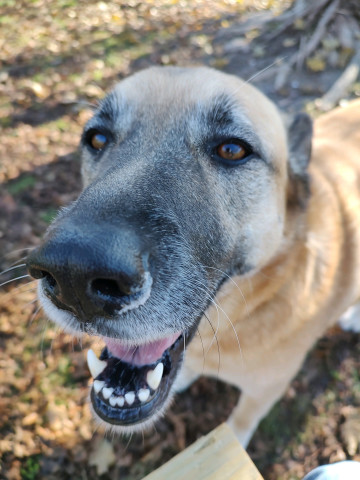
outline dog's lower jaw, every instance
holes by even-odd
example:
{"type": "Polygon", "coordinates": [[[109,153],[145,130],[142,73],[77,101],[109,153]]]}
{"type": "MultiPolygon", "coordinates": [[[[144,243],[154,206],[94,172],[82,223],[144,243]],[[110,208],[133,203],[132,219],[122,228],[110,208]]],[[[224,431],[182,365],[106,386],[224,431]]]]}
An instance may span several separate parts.
{"type": "MultiPolygon", "coordinates": [[[[93,355],[89,355],[89,367],[95,377],[90,397],[93,410],[100,419],[108,424],[121,427],[120,431],[140,424],[142,429],[148,422],[153,423],[158,413],[164,411],[169,403],[175,379],[183,360],[183,354],[184,334],[178,334],[172,344],[162,352],[161,357],[156,359],[157,353],[151,358],[144,354],[149,347],[139,346],[139,358],[148,358],[153,363],[147,364],[140,364],[132,363],[130,358],[122,360],[106,346],[102,352],[98,361],[93,355]]],[[[155,353],[158,344],[151,345],[155,353]]],[[[121,353],[121,347],[117,353],[121,353]]],[[[160,343],[166,346],[164,342],[160,343]]]]}
{"type": "Polygon", "coordinates": [[[145,432],[151,430],[160,419],[165,416],[167,410],[171,405],[173,401],[175,393],[173,387],[167,397],[165,401],[160,408],[150,417],[142,421],[128,425],[123,425],[113,424],[106,421],[100,417],[95,409],[91,400],[91,392],[90,390],[89,399],[90,409],[94,420],[98,427],[99,427],[106,433],[128,436],[134,433],[140,433],[145,432]]]}

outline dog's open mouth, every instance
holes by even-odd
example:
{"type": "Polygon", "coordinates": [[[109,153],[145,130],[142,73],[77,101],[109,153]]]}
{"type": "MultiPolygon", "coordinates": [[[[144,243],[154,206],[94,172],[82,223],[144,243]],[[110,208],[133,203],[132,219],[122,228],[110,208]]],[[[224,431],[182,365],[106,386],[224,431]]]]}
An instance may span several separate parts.
{"type": "Polygon", "coordinates": [[[129,346],[118,340],[104,337],[106,346],[101,353],[99,360],[91,349],[88,353],[88,365],[94,381],[91,390],[90,396],[93,408],[96,414],[106,423],[119,426],[130,426],[143,423],[158,413],[166,402],[181,362],[184,346],[184,334],[176,332],[176,334],[154,342],[137,346],[129,346]]]}

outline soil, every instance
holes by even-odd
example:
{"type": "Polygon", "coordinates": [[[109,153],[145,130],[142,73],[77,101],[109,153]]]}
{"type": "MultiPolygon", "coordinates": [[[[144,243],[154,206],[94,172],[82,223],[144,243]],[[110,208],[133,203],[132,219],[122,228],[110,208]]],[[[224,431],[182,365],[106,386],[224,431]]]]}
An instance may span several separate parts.
{"type": "MultiPolygon", "coordinates": [[[[331,30],[325,32],[322,43],[301,67],[292,69],[285,86],[274,88],[279,69],[298,50],[300,40],[309,34],[304,25],[294,24],[268,41],[268,20],[281,13],[291,2],[272,1],[198,0],[154,0],[147,2],[132,0],[116,2],[61,0],[2,0],[0,4],[0,124],[3,130],[0,151],[0,272],[0,338],[0,479],[34,479],[140,479],[226,419],[240,395],[237,390],[216,380],[201,378],[186,392],[178,396],[168,413],[151,432],[126,438],[117,438],[99,431],[92,420],[87,402],[89,377],[84,354],[90,345],[99,350],[100,346],[90,338],[78,341],[60,331],[46,320],[36,301],[36,287],[23,266],[28,251],[40,243],[43,234],[59,208],[75,199],[81,189],[80,165],[77,147],[82,128],[97,103],[118,80],[135,71],[154,64],[209,65],[245,78],[265,92],[289,115],[302,109],[318,116],[317,100],[327,92],[351,59],[351,53],[334,41],[331,30]]],[[[283,398],[263,421],[250,443],[248,452],[266,480],[299,480],[311,469],[321,464],[346,459],[360,460],[360,336],[333,328],[315,347],[283,398]]],[[[341,102],[360,95],[360,85],[356,82],[342,95],[341,102]]]]}

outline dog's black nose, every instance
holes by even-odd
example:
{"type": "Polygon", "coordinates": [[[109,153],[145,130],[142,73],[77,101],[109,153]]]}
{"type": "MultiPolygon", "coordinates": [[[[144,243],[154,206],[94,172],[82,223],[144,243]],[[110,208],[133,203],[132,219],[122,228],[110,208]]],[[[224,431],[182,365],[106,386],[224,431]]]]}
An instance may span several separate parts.
{"type": "Polygon", "coordinates": [[[151,277],[147,267],[148,256],[142,247],[140,240],[136,234],[128,228],[105,225],[77,225],[73,223],[51,231],[45,243],[30,255],[27,263],[29,272],[34,278],[41,279],[43,292],[57,307],[71,311],[82,321],[90,321],[96,317],[111,316],[117,311],[131,308],[132,304],[138,303],[142,296],[147,296],[151,283],[151,277]]]}

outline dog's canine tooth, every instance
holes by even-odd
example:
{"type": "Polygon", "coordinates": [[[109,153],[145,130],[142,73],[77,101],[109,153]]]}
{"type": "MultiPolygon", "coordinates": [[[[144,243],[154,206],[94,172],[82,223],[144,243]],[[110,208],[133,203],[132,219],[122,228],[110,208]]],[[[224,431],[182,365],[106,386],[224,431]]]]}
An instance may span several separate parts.
{"type": "Polygon", "coordinates": [[[102,390],[103,397],[106,399],[109,399],[113,392],[114,392],[114,388],[108,387],[104,387],[102,390]]]}
{"type": "Polygon", "coordinates": [[[103,382],[100,380],[94,380],[93,386],[95,391],[95,393],[99,393],[101,389],[102,389],[105,384],[105,382],[103,382]]]}
{"type": "Polygon", "coordinates": [[[129,392],[125,394],[125,399],[129,406],[130,404],[130,406],[134,403],[135,399],[135,393],[133,392],[129,392]]]}
{"type": "Polygon", "coordinates": [[[148,389],[140,389],[137,394],[139,399],[141,402],[145,402],[149,397],[150,395],[150,390],[148,389]]]}
{"type": "Polygon", "coordinates": [[[147,384],[155,391],[158,387],[161,381],[163,373],[164,368],[163,363],[160,362],[155,368],[154,370],[150,370],[147,374],[146,381],[147,379],[147,384]]]}
{"type": "Polygon", "coordinates": [[[93,383],[93,387],[95,392],[98,394],[103,387],[104,387],[105,383],[104,381],[96,380],[93,383]]]}
{"type": "Polygon", "coordinates": [[[89,349],[87,353],[87,359],[88,367],[93,378],[95,378],[104,370],[107,365],[107,362],[105,361],[100,360],[93,351],[92,349],[89,349]]]}

